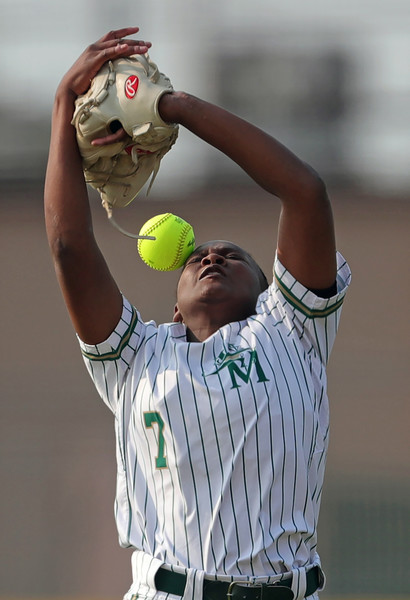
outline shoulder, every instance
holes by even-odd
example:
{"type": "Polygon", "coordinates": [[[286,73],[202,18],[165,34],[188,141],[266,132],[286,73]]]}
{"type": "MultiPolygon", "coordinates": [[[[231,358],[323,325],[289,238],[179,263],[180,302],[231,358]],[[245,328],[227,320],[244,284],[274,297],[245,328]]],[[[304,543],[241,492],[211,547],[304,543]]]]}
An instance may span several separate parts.
{"type": "Polygon", "coordinates": [[[307,350],[313,349],[325,365],[329,358],[338,329],[343,304],[351,279],[350,269],[346,261],[340,253],[337,253],[337,268],[336,293],[328,298],[320,297],[297,281],[293,276],[281,263],[276,257],[274,267],[274,280],[267,290],[260,295],[257,310],[261,317],[270,321],[275,327],[279,326],[286,337],[301,345],[307,350]]]}
{"type": "Polygon", "coordinates": [[[283,265],[276,256],[274,264],[273,275],[274,275],[272,284],[260,295],[257,307],[257,312],[270,312],[273,307],[281,308],[286,312],[290,312],[298,314],[302,319],[305,318],[313,319],[326,317],[340,309],[342,305],[351,281],[351,272],[348,263],[340,253],[337,253],[337,264],[336,293],[330,297],[326,298],[321,297],[298,282],[288,270],[283,265]]]}
{"type": "MultiPolygon", "coordinates": [[[[114,361],[121,358],[129,357],[130,352],[135,352],[139,345],[146,335],[147,323],[144,323],[137,309],[123,296],[123,304],[121,316],[115,328],[106,340],[94,345],[86,344],[77,335],[80,345],[81,351],[85,359],[93,361],[114,361]]],[[[153,322],[152,326],[156,326],[153,322]]]]}

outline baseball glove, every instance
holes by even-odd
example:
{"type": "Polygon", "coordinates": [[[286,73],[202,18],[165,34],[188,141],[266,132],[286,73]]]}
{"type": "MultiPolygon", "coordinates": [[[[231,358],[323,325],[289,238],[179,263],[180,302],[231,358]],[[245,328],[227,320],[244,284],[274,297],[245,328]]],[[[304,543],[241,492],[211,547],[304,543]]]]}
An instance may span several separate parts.
{"type": "Polygon", "coordinates": [[[75,127],[79,149],[82,156],[85,181],[100,192],[103,205],[109,214],[114,206],[124,207],[133,200],[151,175],[148,193],[158,171],[161,160],[176,141],[178,134],[178,125],[165,123],[160,117],[158,111],[158,103],[163,94],[173,91],[172,82],[156,67],[147,54],[117,59],[104,65],[94,78],[88,91],[77,98],[72,123],[75,127]],[[100,147],[91,146],[91,141],[99,137],[104,137],[116,131],[121,126],[129,136],[120,142],[100,147]]]}

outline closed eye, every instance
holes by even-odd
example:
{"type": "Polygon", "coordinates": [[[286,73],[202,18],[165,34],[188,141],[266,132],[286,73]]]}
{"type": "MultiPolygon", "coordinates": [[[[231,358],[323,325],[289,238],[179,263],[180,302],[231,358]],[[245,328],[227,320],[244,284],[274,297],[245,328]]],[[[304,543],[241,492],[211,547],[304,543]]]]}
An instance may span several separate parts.
{"type": "Polygon", "coordinates": [[[231,254],[231,253],[226,256],[227,259],[238,260],[245,260],[245,257],[241,256],[243,255],[235,254],[231,254]]]}
{"type": "Polygon", "coordinates": [[[185,264],[186,266],[193,263],[200,262],[202,259],[202,257],[197,255],[187,260],[185,264]]]}

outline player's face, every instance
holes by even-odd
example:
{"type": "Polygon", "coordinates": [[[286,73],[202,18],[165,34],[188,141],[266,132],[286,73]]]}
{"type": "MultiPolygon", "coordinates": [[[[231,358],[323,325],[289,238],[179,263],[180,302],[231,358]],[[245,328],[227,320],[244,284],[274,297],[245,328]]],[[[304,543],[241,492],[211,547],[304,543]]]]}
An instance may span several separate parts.
{"type": "Polygon", "coordinates": [[[215,240],[199,246],[187,260],[183,269],[177,288],[177,307],[183,318],[193,311],[217,305],[226,317],[225,323],[246,318],[254,313],[258,296],[264,287],[261,281],[260,270],[253,258],[245,251],[233,243],[221,240],[215,240]]]}

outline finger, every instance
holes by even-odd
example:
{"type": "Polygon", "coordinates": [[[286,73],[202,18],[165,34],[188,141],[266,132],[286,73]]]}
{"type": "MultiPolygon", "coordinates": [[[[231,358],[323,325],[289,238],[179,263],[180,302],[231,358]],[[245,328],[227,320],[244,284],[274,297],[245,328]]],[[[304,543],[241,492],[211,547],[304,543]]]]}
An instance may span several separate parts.
{"type": "Polygon", "coordinates": [[[116,30],[113,30],[104,35],[100,40],[101,42],[114,39],[120,39],[129,35],[131,35],[139,31],[139,27],[127,27],[129,28],[124,28],[116,30]]]}
{"type": "Polygon", "coordinates": [[[124,43],[119,43],[113,46],[109,46],[101,50],[101,57],[105,63],[105,61],[121,57],[125,57],[130,56],[137,54],[146,54],[149,50],[152,45],[148,42],[143,45],[136,45],[124,43]]]}
{"type": "Polygon", "coordinates": [[[113,59],[121,57],[125,57],[130,56],[137,54],[144,54],[148,52],[150,45],[140,46],[136,46],[125,44],[117,44],[117,45],[100,50],[100,57],[103,62],[113,59]]]}
{"type": "Polygon", "coordinates": [[[91,145],[96,146],[102,146],[111,144],[119,142],[124,140],[129,136],[123,128],[120,128],[114,133],[104,137],[94,139],[91,143],[91,145]]]}
{"type": "Polygon", "coordinates": [[[152,46],[152,43],[148,41],[141,40],[127,39],[117,38],[119,39],[112,40],[105,42],[105,45],[110,47],[113,46],[120,44],[125,44],[131,46],[152,46]]]}
{"type": "Polygon", "coordinates": [[[131,40],[117,39],[108,41],[100,45],[106,48],[110,48],[115,47],[119,45],[124,47],[127,46],[141,50],[143,50],[151,47],[152,43],[148,41],[138,40],[131,40]]]}
{"type": "Polygon", "coordinates": [[[112,31],[105,35],[94,45],[97,46],[103,44],[105,48],[108,48],[125,45],[133,47],[133,52],[137,54],[146,53],[148,49],[152,46],[151,42],[143,41],[145,40],[123,39],[123,38],[139,31],[139,27],[131,27],[129,28],[124,28],[112,31]]]}

